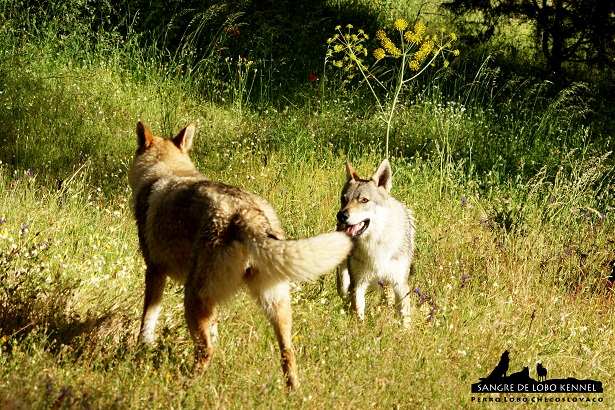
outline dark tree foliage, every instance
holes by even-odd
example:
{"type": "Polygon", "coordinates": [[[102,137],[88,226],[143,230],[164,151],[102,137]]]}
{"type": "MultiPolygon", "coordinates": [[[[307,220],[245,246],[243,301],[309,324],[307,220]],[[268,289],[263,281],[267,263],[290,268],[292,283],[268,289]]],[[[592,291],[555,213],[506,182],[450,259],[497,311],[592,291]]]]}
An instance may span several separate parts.
{"type": "MultiPolygon", "coordinates": [[[[212,50],[217,50],[219,55],[250,60],[260,63],[259,74],[270,87],[285,89],[310,83],[311,79],[322,76],[322,64],[326,51],[326,41],[335,31],[335,26],[351,23],[369,33],[374,33],[378,27],[378,13],[359,2],[349,1],[335,3],[327,0],[57,0],[8,0],[13,2],[12,10],[18,15],[31,16],[38,23],[52,19],[77,21],[77,25],[84,30],[84,38],[95,41],[97,31],[112,31],[121,36],[136,34],[144,47],[153,47],[164,52],[165,57],[176,61],[190,52],[191,58],[179,61],[189,69],[212,57],[212,50]]],[[[75,25],[65,24],[68,33],[75,25]]],[[[219,69],[216,74],[223,75],[225,69],[219,69]]],[[[224,58],[219,58],[221,65],[225,66],[224,58]]],[[[0,19],[3,12],[0,5],[0,19]]]]}
{"type": "Polygon", "coordinates": [[[273,65],[275,70],[290,72],[305,80],[310,72],[316,73],[321,67],[326,49],[326,39],[331,36],[336,25],[352,23],[372,32],[376,29],[376,18],[368,8],[351,2],[347,5],[343,2],[336,6],[331,6],[327,0],[131,0],[132,11],[137,13],[136,29],[142,32],[166,31],[165,46],[171,49],[182,46],[186,39],[190,38],[204,47],[217,40],[221,29],[226,36],[230,33],[232,40],[225,44],[231,55],[241,55],[253,60],[266,59],[273,65]]]}
{"type": "Polygon", "coordinates": [[[549,71],[559,74],[562,70],[562,65],[567,62],[585,63],[590,65],[615,67],[615,1],[609,0],[452,0],[442,5],[459,16],[464,16],[468,13],[479,12],[482,16],[482,28],[477,34],[484,40],[492,36],[495,28],[501,18],[513,17],[534,24],[535,46],[544,54],[549,71]]]}

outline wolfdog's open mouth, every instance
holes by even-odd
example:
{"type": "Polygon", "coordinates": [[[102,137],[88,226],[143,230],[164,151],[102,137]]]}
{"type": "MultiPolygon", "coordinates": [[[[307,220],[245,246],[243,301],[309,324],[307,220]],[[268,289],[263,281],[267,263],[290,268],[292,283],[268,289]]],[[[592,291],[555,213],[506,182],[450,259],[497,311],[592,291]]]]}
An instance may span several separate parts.
{"type": "Polygon", "coordinates": [[[358,237],[360,235],[366,230],[369,225],[370,221],[371,220],[367,219],[355,225],[348,225],[344,228],[344,232],[354,238],[358,237]]]}

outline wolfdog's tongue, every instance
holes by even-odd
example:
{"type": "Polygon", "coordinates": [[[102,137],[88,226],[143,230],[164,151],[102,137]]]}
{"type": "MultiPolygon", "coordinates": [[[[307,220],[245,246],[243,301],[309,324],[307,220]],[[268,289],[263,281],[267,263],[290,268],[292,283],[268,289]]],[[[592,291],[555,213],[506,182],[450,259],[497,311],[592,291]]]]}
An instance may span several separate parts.
{"type": "Polygon", "coordinates": [[[347,226],[345,230],[345,232],[349,235],[353,237],[359,234],[364,225],[364,222],[360,222],[360,223],[353,225],[347,226]]]}

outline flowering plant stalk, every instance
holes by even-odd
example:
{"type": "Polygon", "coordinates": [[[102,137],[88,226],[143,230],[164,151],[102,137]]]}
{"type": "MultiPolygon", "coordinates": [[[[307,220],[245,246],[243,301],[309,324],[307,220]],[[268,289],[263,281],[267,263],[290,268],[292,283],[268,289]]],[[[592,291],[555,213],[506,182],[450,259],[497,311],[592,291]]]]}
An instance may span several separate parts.
{"type": "Polygon", "coordinates": [[[384,30],[377,30],[376,37],[380,46],[373,51],[372,55],[375,61],[371,68],[364,62],[369,53],[364,43],[369,40],[369,36],[360,28],[355,34],[353,25],[349,24],[345,27],[347,31],[342,33],[342,27],[338,25],[335,29],[337,33],[327,40],[328,46],[325,62],[325,67],[329,61],[332,66],[342,70],[344,75],[350,80],[358,74],[363,78],[375,99],[379,110],[387,125],[385,144],[385,153],[387,158],[389,151],[389,139],[395,109],[403,89],[412,81],[421,75],[429,67],[435,65],[437,57],[442,57],[444,69],[450,64],[447,55],[459,56],[459,50],[452,48],[452,44],[458,39],[454,33],[446,34],[446,29],[441,29],[439,34],[426,35],[426,25],[419,20],[410,31],[407,21],[403,19],[397,19],[393,25],[394,30],[399,36],[399,47],[388,36],[384,30]],[[385,83],[379,80],[375,73],[375,69],[381,61],[388,58],[399,59],[399,69],[393,90],[389,90],[385,83]],[[387,107],[379,98],[373,84],[392,94],[391,104],[387,107]]]}

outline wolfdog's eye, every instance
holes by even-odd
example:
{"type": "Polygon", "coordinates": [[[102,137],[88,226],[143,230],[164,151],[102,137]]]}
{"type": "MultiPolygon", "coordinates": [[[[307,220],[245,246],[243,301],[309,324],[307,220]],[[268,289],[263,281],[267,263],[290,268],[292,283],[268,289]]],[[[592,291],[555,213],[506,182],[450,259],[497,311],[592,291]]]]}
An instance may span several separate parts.
{"type": "Polygon", "coordinates": [[[360,201],[361,203],[365,203],[369,202],[369,199],[365,197],[361,198],[360,201]]]}

